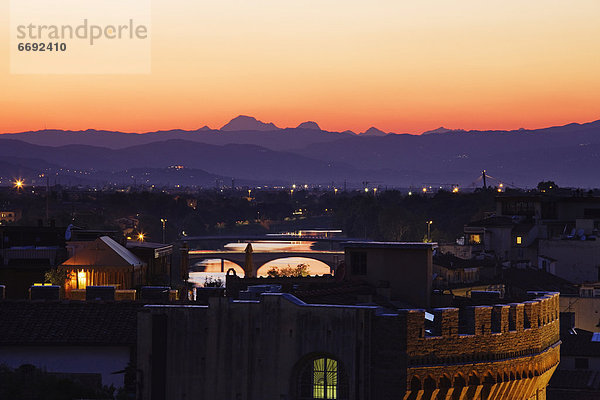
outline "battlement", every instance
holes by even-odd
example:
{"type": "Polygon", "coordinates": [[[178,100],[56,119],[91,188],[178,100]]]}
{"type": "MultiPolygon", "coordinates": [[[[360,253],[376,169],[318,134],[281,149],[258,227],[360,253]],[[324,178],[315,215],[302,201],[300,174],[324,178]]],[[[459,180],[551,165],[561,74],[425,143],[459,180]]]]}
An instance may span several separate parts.
{"type": "Polygon", "coordinates": [[[407,343],[407,351],[410,365],[433,364],[451,364],[455,362],[466,362],[504,359],[539,353],[559,342],[559,293],[535,293],[538,297],[533,300],[521,303],[501,304],[490,306],[473,306],[462,308],[439,308],[432,311],[434,318],[432,326],[427,323],[424,310],[402,310],[400,315],[406,327],[407,343]]]}

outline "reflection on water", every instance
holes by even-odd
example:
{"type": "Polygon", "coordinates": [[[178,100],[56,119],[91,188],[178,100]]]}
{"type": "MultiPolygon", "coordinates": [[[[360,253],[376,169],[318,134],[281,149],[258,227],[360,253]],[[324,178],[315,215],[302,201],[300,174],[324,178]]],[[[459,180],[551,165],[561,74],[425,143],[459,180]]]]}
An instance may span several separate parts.
{"type": "MultiPolygon", "coordinates": [[[[203,270],[203,272],[189,272],[189,281],[197,287],[203,287],[206,279],[221,279],[225,284],[225,276],[227,271],[232,267],[238,276],[244,276],[244,271],[240,266],[230,261],[217,259],[210,259],[198,262],[193,266],[198,270],[203,270]]],[[[257,270],[257,276],[266,276],[269,269],[274,268],[294,267],[300,264],[304,264],[308,265],[309,272],[311,276],[329,274],[331,273],[329,266],[321,261],[300,257],[289,257],[268,262],[257,270]]],[[[241,245],[247,246],[243,242],[241,245]]]]}
{"type": "MultiPolygon", "coordinates": [[[[190,272],[188,280],[196,286],[204,286],[207,279],[221,279],[225,284],[225,276],[228,270],[233,268],[238,276],[244,276],[244,272],[241,266],[228,260],[213,259],[209,259],[198,262],[194,265],[195,269],[200,272],[190,272]]],[[[294,267],[300,264],[307,264],[310,276],[329,274],[331,273],[329,266],[321,261],[300,257],[288,257],[269,262],[262,266],[257,271],[257,276],[267,276],[267,272],[273,267],[277,268],[294,267]]],[[[298,241],[256,241],[251,243],[254,251],[261,252],[312,251],[311,246],[316,242],[298,241]]],[[[245,251],[248,243],[229,243],[224,246],[225,250],[234,251],[245,251]]]]}

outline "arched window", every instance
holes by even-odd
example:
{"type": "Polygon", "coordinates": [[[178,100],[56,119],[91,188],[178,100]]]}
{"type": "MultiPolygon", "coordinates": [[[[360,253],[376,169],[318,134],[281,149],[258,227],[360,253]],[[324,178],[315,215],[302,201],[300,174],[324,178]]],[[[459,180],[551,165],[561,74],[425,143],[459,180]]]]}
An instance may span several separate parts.
{"type": "Polygon", "coordinates": [[[344,400],[348,399],[348,385],[345,373],[341,365],[337,360],[327,357],[312,358],[305,362],[300,372],[299,379],[299,391],[298,400],[325,399],[335,399],[344,400]]]}

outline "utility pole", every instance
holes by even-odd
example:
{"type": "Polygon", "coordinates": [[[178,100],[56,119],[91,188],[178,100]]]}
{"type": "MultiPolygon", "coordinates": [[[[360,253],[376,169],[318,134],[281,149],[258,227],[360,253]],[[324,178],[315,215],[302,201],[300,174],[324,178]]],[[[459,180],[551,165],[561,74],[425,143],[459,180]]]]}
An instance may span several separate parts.
{"type": "Polygon", "coordinates": [[[486,170],[484,170],[482,171],[483,187],[486,188],[487,188],[486,181],[486,170]]]}
{"type": "Polygon", "coordinates": [[[166,225],[167,219],[165,218],[161,218],[162,228],[162,243],[165,244],[166,242],[166,225]]]}
{"type": "Polygon", "coordinates": [[[430,243],[431,241],[430,231],[430,227],[433,221],[430,220],[426,222],[427,224],[427,242],[430,243]]]}

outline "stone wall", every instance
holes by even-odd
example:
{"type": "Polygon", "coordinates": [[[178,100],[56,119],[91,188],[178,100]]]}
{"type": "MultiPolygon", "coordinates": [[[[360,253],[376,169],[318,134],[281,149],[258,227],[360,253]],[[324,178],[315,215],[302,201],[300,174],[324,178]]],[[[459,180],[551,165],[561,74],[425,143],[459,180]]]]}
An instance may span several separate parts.
{"type": "Polygon", "coordinates": [[[545,387],[559,361],[559,296],[555,293],[547,293],[535,300],[517,304],[469,307],[462,310],[454,308],[436,309],[433,330],[425,332],[425,316],[422,310],[404,310],[402,317],[406,322],[408,332],[407,339],[408,370],[406,376],[407,398],[426,398],[539,399],[545,398],[545,387]]]}
{"type": "Polygon", "coordinates": [[[558,294],[544,293],[534,300],[516,304],[433,310],[435,317],[432,329],[425,323],[425,310],[400,310],[385,314],[373,307],[320,305],[309,305],[288,294],[264,294],[259,301],[231,301],[226,298],[212,298],[208,306],[148,306],[138,315],[138,367],[141,376],[139,398],[155,400],[173,398],[219,399],[274,399],[285,400],[296,399],[299,368],[316,355],[336,358],[341,368],[340,377],[347,385],[347,396],[339,399],[544,399],[546,385],[559,361],[558,294]]]}

